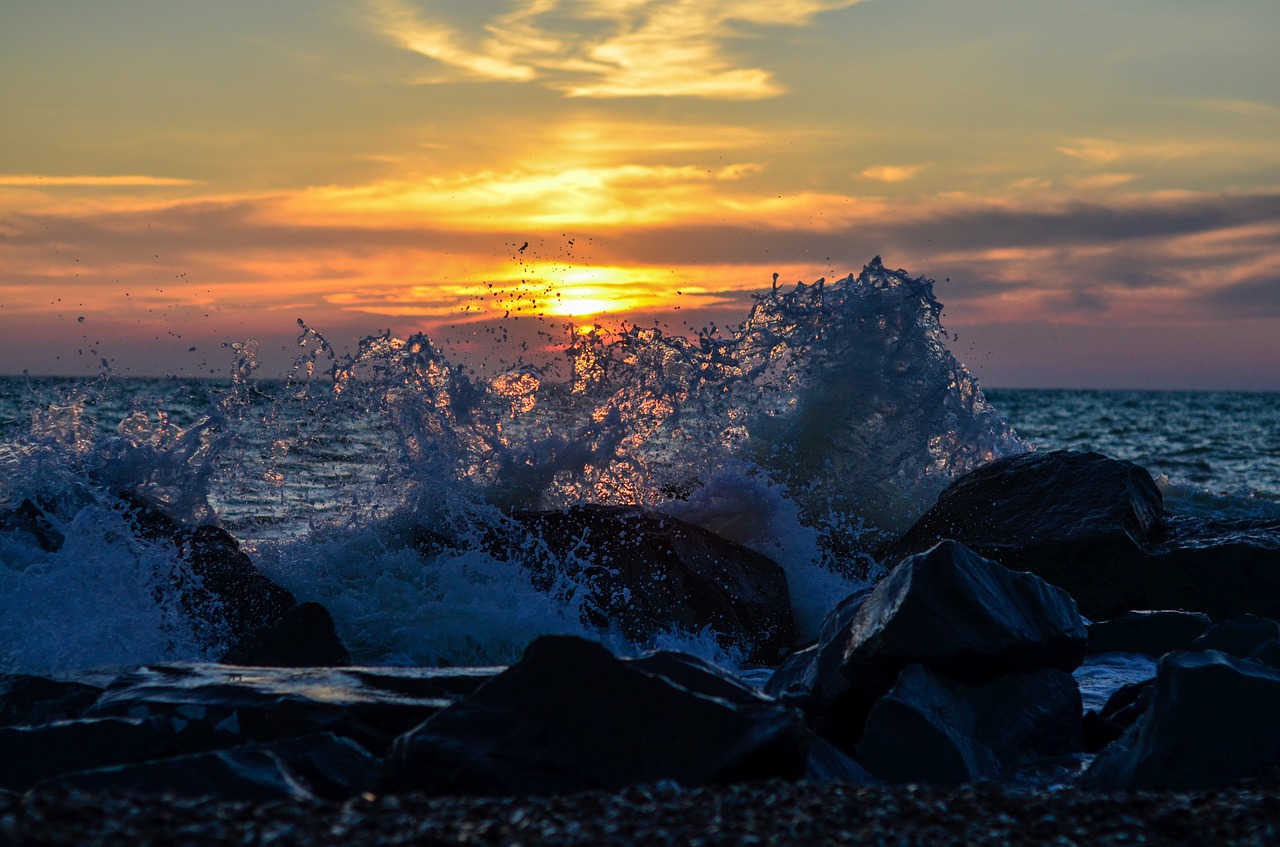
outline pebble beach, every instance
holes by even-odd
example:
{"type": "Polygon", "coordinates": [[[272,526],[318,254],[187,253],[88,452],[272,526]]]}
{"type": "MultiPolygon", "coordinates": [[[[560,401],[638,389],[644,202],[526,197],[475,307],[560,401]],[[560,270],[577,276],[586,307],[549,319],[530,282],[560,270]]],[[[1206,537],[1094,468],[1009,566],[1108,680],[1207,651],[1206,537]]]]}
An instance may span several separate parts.
{"type": "Polygon", "coordinates": [[[1280,843],[1280,789],[1270,782],[1202,792],[1097,794],[1071,790],[1012,790],[984,783],[945,791],[915,787],[877,788],[827,784],[770,782],[684,789],[670,782],[612,793],[586,793],[550,798],[458,798],[362,795],[340,804],[274,802],[257,804],[56,793],[0,797],[0,842],[9,845],[121,845],[352,845],[735,845],[1061,845],[1259,845],[1280,843]]]}

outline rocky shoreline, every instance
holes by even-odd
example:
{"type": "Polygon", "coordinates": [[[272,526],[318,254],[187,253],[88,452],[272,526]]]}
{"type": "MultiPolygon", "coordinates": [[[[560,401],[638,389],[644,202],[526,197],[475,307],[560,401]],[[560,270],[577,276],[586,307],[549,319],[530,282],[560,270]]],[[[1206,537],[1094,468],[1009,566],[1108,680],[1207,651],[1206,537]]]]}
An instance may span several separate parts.
{"type": "Polygon", "coordinates": [[[0,797],[0,842],[13,845],[78,845],[82,847],[137,847],[150,844],[251,845],[390,845],[394,844],[545,845],[809,845],[1084,845],[1264,845],[1280,840],[1280,786],[1259,783],[1201,792],[1136,792],[1097,794],[1075,790],[1027,791],[980,783],[949,790],[904,786],[894,788],[772,781],[688,789],[669,783],[542,798],[473,798],[367,794],[339,803],[278,801],[255,803],[53,791],[0,797]]]}

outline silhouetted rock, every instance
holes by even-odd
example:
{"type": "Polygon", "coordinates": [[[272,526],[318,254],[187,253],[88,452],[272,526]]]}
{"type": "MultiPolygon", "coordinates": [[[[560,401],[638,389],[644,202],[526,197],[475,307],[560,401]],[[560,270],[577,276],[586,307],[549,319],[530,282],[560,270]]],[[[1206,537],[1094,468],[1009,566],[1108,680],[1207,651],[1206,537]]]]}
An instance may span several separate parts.
{"type": "Polygon", "coordinates": [[[22,792],[39,781],[65,774],[114,765],[132,764],[182,753],[233,745],[238,739],[212,728],[193,726],[184,719],[121,717],[74,720],[35,726],[0,728],[0,788],[22,792]]]}
{"type": "Polygon", "coordinates": [[[1039,759],[1077,753],[1081,748],[1081,703],[1079,690],[1070,674],[1053,669],[1007,675],[985,686],[969,686],[943,678],[920,664],[903,669],[891,691],[876,702],[868,718],[863,738],[858,747],[858,758],[874,775],[893,783],[922,783],[948,786],[999,775],[1003,770],[1039,759]]]}
{"type": "Polygon", "coordinates": [[[249,668],[214,665],[153,665],[124,674],[107,688],[90,712],[94,716],[163,717],[230,734],[236,744],[265,743],[328,732],[354,740],[376,756],[384,754],[394,738],[464,696],[497,673],[495,669],[331,668],[317,669],[249,668]]]}
{"type": "Polygon", "coordinates": [[[1134,609],[1180,609],[1205,612],[1215,621],[1249,612],[1280,618],[1280,521],[1214,521],[1164,516],[1161,495],[1144,468],[1094,453],[1030,453],[991,462],[956,481],[940,494],[937,504],[883,553],[888,558],[919,552],[942,538],[956,539],[977,552],[1012,569],[1030,571],[1071,593],[1083,614],[1093,619],[1110,619],[1134,609]]]}
{"type": "Polygon", "coordinates": [[[260,572],[230,534],[216,526],[185,527],[145,500],[128,492],[121,492],[121,509],[129,518],[135,533],[144,540],[170,543],[175,547],[179,558],[189,567],[193,579],[179,584],[184,609],[194,622],[196,632],[211,644],[218,644],[228,636],[234,641],[241,639],[277,620],[297,604],[293,595],[260,572]]]}
{"type": "Polygon", "coordinates": [[[349,652],[337,634],[332,618],[327,609],[318,603],[309,602],[295,606],[276,620],[247,635],[225,652],[219,661],[227,664],[272,667],[337,667],[349,665],[351,660],[349,652]]]}
{"type": "Polygon", "coordinates": [[[1250,614],[1245,614],[1214,624],[1193,642],[1190,649],[1196,651],[1216,650],[1238,658],[1248,658],[1260,647],[1266,643],[1280,638],[1280,625],[1277,621],[1250,614]]]}
{"type": "Polygon", "coordinates": [[[310,791],[271,753],[255,748],[241,748],[156,760],[134,765],[113,767],[70,774],[45,781],[34,787],[35,792],[51,790],[124,793],[189,798],[201,798],[223,801],[316,800],[310,791]]]}
{"type": "Polygon", "coordinates": [[[667,779],[689,786],[777,777],[799,779],[807,770],[805,729],[798,712],[761,697],[728,699],[691,690],[613,656],[600,644],[566,636],[548,636],[533,641],[521,660],[466,699],[446,709],[396,741],[390,761],[392,787],[430,792],[502,795],[557,794],[592,789],[610,789],[667,779]]]}
{"type": "Polygon", "coordinates": [[[382,762],[353,741],[330,733],[295,738],[258,747],[281,761],[293,776],[320,799],[340,801],[374,789],[382,778],[382,762]]]}
{"type": "Polygon", "coordinates": [[[779,565],[767,557],[696,526],[662,514],[625,506],[585,505],[561,511],[515,513],[512,517],[545,545],[548,555],[534,575],[543,588],[551,589],[563,574],[588,587],[584,612],[588,623],[599,626],[615,625],[628,637],[640,641],[672,626],[691,633],[710,628],[725,644],[746,650],[753,661],[772,663],[793,645],[796,635],[785,574],[779,565]]]}
{"type": "Polygon", "coordinates": [[[100,687],[73,681],[61,681],[33,675],[19,674],[0,674],[0,727],[49,723],[80,717],[96,700],[102,691],[100,687]]]}
{"type": "Polygon", "coordinates": [[[1121,738],[1102,750],[1081,781],[1084,787],[1097,790],[1193,790],[1215,787],[1258,775],[1280,764],[1280,671],[1251,660],[1234,658],[1218,651],[1170,653],[1161,659],[1145,712],[1121,738]]]}
{"type": "Polygon", "coordinates": [[[1108,652],[1124,652],[1139,653],[1156,658],[1168,652],[1187,649],[1211,624],[1209,617],[1203,613],[1174,610],[1158,611],[1130,611],[1117,618],[1088,625],[1089,655],[1095,655],[1108,652]]]}

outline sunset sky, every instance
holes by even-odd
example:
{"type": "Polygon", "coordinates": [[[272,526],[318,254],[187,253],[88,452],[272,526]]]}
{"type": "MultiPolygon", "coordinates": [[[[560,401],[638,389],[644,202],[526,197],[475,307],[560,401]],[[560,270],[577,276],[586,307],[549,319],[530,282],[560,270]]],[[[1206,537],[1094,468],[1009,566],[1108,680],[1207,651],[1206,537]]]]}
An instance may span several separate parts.
{"type": "Polygon", "coordinates": [[[94,374],[103,366],[133,375],[226,373],[229,343],[257,339],[267,374],[279,373],[294,353],[300,317],[341,349],[376,331],[428,332],[462,351],[486,340],[503,314],[542,312],[571,323],[625,319],[683,328],[737,323],[776,271],[783,283],[856,273],[871,257],[934,279],[957,355],[989,386],[1280,389],[1280,4],[1273,0],[109,0],[2,0],[0,29],[0,373],[94,374]]]}

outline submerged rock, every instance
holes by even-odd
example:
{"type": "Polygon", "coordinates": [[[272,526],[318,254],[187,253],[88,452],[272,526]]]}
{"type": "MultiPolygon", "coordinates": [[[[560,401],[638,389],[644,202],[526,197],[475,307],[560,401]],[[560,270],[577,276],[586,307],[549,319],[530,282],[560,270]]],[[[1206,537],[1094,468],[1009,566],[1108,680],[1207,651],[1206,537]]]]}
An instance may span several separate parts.
{"type": "Polygon", "coordinates": [[[1252,660],[1234,658],[1218,651],[1170,653],[1161,660],[1144,712],[1123,736],[1103,750],[1083,777],[1082,786],[1097,790],[1191,790],[1214,787],[1260,775],[1280,764],[1280,671],[1252,660]]]}
{"type": "Polygon", "coordinates": [[[1245,521],[1234,524],[1164,516],[1161,494],[1143,467],[1092,453],[1059,451],[1045,454],[1031,453],[995,461],[962,477],[942,492],[934,506],[884,552],[889,557],[918,552],[944,538],[956,539],[982,555],[1013,569],[1032,572],[1069,592],[1087,617],[1106,620],[1135,609],[1180,609],[1203,612],[1216,620],[1249,612],[1280,618],[1280,526],[1245,521]]]}
{"type": "MultiPolygon", "coordinates": [[[[446,709],[396,741],[389,763],[391,787],[426,792],[500,795],[559,794],[672,780],[687,786],[778,777],[795,779],[805,775],[808,764],[804,724],[796,711],[758,695],[725,692],[722,680],[712,681],[712,695],[674,683],[663,673],[646,671],[643,665],[617,659],[599,644],[565,635],[535,639],[521,660],[466,699],[446,709]]],[[[674,675],[692,681],[689,656],[674,675]]]]}
{"type": "Polygon", "coordinates": [[[773,560],[701,528],[669,516],[633,507],[591,504],[559,511],[514,513],[513,518],[546,547],[546,555],[535,576],[549,590],[564,576],[586,590],[584,613],[590,623],[603,627],[615,624],[629,639],[642,641],[669,627],[695,633],[710,628],[726,645],[744,650],[751,661],[773,663],[793,645],[796,635],[785,571],[773,560]]]}

